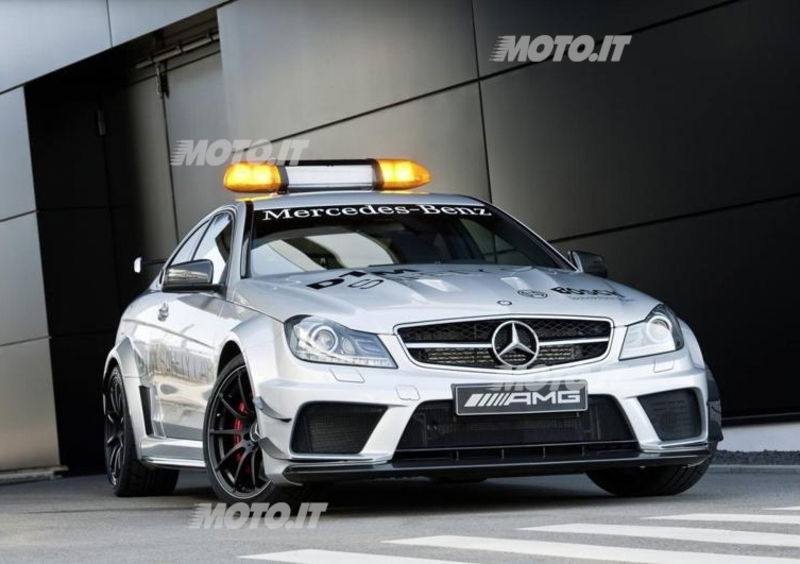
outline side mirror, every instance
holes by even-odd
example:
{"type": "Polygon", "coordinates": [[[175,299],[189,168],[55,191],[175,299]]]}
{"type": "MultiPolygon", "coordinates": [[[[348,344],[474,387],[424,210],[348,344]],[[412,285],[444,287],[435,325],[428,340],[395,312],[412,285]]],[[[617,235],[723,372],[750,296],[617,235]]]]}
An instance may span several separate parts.
{"type": "Polygon", "coordinates": [[[604,278],[608,278],[608,269],[604,258],[600,255],[588,252],[573,250],[568,253],[570,259],[580,272],[604,278]]]}
{"type": "Polygon", "coordinates": [[[169,266],[165,271],[162,286],[162,291],[169,292],[194,291],[218,291],[221,286],[213,283],[214,276],[214,269],[213,264],[210,260],[202,259],[169,266]]]}

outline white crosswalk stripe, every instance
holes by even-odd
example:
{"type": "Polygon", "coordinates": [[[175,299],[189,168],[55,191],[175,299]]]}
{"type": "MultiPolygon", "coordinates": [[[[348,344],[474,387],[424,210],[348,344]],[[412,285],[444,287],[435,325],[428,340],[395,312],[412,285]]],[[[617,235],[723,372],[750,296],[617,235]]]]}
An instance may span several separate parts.
{"type": "Polygon", "coordinates": [[[694,513],[696,514],[676,515],[651,517],[647,517],[648,520],[677,520],[690,521],[713,522],[765,523],[774,524],[783,524],[800,525],[800,515],[771,515],[749,514],[734,514],[722,513],[718,514],[710,513],[694,513]]]}
{"type": "Polygon", "coordinates": [[[238,557],[243,559],[260,560],[301,564],[316,564],[320,563],[333,564],[469,564],[469,563],[447,560],[438,560],[419,558],[349,552],[311,549],[298,550],[250,555],[238,557]]]}
{"type": "Polygon", "coordinates": [[[667,539],[695,542],[761,546],[771,546],[800,548],[800,535],[719,529],[678,527],[640,526],[578,523],[573,524],[554,525],[523,528],[519,530],[565,533],[667,539]]]}
{"type": "Polygon", "coordinates": [[[383,542],[396,544],[445,548],[463,550],[487,551],[528,555],[619,562],[628,562],[650,564],[673,564],[677,562],[685,564],[779,564],[800,563],[800,559],[742,555],[648,549],[566,543],[507,538],[472,537],[445,535],[407,539],[383,542]]]}
{"type": "MultiPolygon", "coordinates": [[[[800,534],[779,533],[727,528],[694,528],[687,526],[665,526],[645,524],[611,524],[571,523],[567,524],[524,527],[517,530],[535,533],[555,533],[579,535],[656,539],[676,542],[676,550],[602,545],[531,539],[446,535],[390,540],[382,541],[387,544],[437,548],[482,553],[480,559],[486,559],[486,553],[502,553],[544,558],[564,558],[612,562],[625,562],[651,564],[768,564],[800,564],[800,552],[793,551],[791,556],[758,556],[754,549],[761,547],[800,548],[800,534]],[[692,551],[684,550],[686,542],[717,544],[752,548],[755,554],[727,554],[704,550],[692,551]]],[[[296,550],[239,556],[244,559],[307,564],[322,562],[333,564],[466,564],[460,561],[319,549],[296,550]]],[[[689,514],[642,517],[642,520],[661,520],[721,523],[800,525],[800,516],[785,513],[769,514],[726,513],[693,513],[689,514]]],[[[800,511],[800,506],[765,508],[764,511],[800,511]]]]}

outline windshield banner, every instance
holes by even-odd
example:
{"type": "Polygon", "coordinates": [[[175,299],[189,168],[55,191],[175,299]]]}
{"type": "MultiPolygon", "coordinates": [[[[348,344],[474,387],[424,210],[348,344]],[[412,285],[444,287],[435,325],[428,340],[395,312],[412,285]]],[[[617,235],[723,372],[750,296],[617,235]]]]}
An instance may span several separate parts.
{"type": "Polygon", "coordinates": [[[337,217],[409,215],[420,215],[433,216],[437,215],[460,216],[492,216],[491,210],[484,206],[453,206],[429,204],[411,205],[379,205],[368,204],[359,206],[340,206],[287,208],[263,210],[263,221],[317,218],[327,217],[332,218],[337,217]]]}

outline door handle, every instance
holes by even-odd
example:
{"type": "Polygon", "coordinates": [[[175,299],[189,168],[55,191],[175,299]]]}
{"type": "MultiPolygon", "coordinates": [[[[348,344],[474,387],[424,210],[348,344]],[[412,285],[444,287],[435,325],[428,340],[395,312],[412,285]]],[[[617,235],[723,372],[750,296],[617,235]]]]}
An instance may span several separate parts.
{"type": "Polygon", "coordinates": [[[158,317],[159,321],[164,321],[168,318],[169,314],[169,309],[168,304],[165,303],[159,308],[158,313],[158,317]]]}

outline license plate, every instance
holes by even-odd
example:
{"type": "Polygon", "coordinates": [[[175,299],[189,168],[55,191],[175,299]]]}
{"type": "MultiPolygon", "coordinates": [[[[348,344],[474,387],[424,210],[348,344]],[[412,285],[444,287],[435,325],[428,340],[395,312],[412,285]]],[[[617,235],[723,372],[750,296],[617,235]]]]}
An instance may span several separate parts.
{"type": "Polygon", "coordinates": [[[454,385],[455,411],[457,415],[523,414],[532,413],[572,412],[583,411],[588,408],[587,381],[563,381],[561,382],[547,382],[475,385],[463,384],[454,385]]]}

